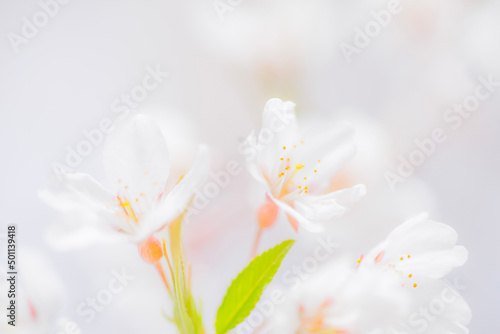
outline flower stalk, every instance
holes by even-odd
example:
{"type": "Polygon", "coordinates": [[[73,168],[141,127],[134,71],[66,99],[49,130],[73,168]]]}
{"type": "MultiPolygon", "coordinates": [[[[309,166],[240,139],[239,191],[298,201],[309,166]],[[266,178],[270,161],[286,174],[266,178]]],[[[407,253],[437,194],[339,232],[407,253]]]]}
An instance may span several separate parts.
{"type": "MultiPolygon", "coordinates": [[[[178,329],[179,333],[188,334],[205,334],[200,307],[197,304],[192,294],[190,281],[190,277],[186,273],[184,265],[182,239],[182,223],[184,214],[172,221],[168,228],[168,250],[164,239],[163,242],[164,256],[168,264],[172,282],[172,288],[170,294],[173,304],[173,318],[169,319],[175,324],[178,329]]],[[[160,274],[168,287],[168,283],[162,270],[160,274]]]]}

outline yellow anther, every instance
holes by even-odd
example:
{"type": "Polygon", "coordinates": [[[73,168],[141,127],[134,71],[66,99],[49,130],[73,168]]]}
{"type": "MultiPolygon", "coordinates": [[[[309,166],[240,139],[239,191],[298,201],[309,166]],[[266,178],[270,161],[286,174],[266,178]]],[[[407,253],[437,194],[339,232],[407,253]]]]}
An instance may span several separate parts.
{"type": "Polygon", "coordinates": [[[296,164],[296,169],[301,169],[305,166],[301,164],[296,164]]]}
{"type": "Polygon", "coordinates": [[[131,218],[136,222],[138,222],[138,220],[131,206],[129,201],[124,201],[123,203],[119,197],[120,206],[121,205],[126,215],[131,218]]]}
{"type": "Polygon", "coordinates": [[[408,277],[411,278],[412,278],[412,274],[409,274],[408,277]]]}
{"type": "Polygon", "coordinates": [[[317,170],[314,170],[315,173],[317,173],[317,170]]]}
{"type": "Polygon", "coordinates": [[[286,146],[283,146],[283,150],[286,150],[286,146]]]}
{"type": "Polygon", "coordinates": [[[280,158],[281,161],[285,160],[283,159],[285,158],[280,158]]]}
{"type": "Polygon", "coordinates": [[[414,283],[413,286],[415,288],[418,286],[417,283],[414,283]]]}

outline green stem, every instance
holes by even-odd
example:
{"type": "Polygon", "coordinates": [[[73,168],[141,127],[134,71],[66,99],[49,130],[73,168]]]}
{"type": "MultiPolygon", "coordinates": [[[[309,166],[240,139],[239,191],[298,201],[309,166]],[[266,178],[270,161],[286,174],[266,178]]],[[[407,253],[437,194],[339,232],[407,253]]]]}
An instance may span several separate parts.
{"type": "Polygon", "coordinates": [[[200,312],[191,292],[190,286],[187,282],[184,268],[183,257],[183,249],[181,235],[183,214],[170,224],[169,229],[169,241],[172,263],[171,267],[174,280],[174,290],[173,294],[174,310],[174,321],[180,333],[185,334],[203,334],[205,333],[200,312]]]}

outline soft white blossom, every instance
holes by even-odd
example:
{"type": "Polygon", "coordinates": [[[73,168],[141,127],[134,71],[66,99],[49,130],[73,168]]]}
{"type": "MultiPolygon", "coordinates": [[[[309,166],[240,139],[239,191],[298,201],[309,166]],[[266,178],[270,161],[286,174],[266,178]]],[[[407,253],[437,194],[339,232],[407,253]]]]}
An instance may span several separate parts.
{"type": "Polygon", "coordinates": [[[298,122],[294,111],[295,104],[289,101],[285,102],[278,99],[271,99],[265,106],[262,118],[262,127],[258,134],[252,133],[246,141],[243,151],[248,160],[250,173],[265,189],[268,201],[261,209],[259,216],[261,226],[267,226],[273,223],[279,209],[285,212],[292,226],[297,230],[299,223],[308,230],[318,232],[324,228],[320,223],[347,212],[365,193],[365,185],[357,185],[351,188],[330,192],[326,191],[332,177],[354,153],[353,130],[348,126],[333,127],[326,123],[307,132],[299,131],[298,122]]]}
{"type": "Polygon", "coordinates": [[[281,308],[270,323],[276,333],[296,333],[300,334],[315,333],[383,334],[424,333],[429,334],[452,333],[466,334],[471,317],[470,308],[454,287],[440,279],[453,268],[463,265],[467,258],[467,250],[462,246],[457,246],[457,234],[451,227],[428,219],[425,213],[405,222],[388,235],[386,239],[358,261],[358,266],[349,266],[339,260],[316,274],[302,285],[297,292],[292,294],[291,301],[281,308]]]}
{"type": "Polygon", "coordinates": [[[49,189],[41,193],[41,197],[49,204],[63,212],[68,216],[82,224],[70,241],[78,243],[82,239],[104,239],[127,240],[137,243],[153,243],[146,250],[159,247],[158,242],[148,239],[187,209],[197,190],[204,180],[209,170],[209,153],[206,145],[201,145],[192,168],[185,176],[181,175],[169,176],[171,164],[166,143],[160,130],[154,121],[145,115],[137,114],[119,121],[106,140],[103,155],[104,168],[110,185],[110,191],[89,175],[80,173],[59,172],[58,181],[49,189]],[[167,189],[167,182],[170,176],[176,178],[175,186],[171,189],[167,189]]]}

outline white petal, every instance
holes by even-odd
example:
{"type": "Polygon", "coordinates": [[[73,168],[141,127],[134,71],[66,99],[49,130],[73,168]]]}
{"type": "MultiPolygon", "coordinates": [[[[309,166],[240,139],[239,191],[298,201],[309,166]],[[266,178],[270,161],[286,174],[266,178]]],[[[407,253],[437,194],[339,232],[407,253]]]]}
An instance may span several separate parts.
{"type": "Polygon", "coordinates": [[[56,195],[72,194],[84,203],[91,206],[100,207],[104,207],[117,206],[118,202],[115,195],[106,189],[97,181],[88,174],[80,173],[68,173],[62,170],[58,170],[54,178],[54,181],[49,188],[41,193],[49,192],[56,195]]]}
{"type": "Polygon", "coordinates": [[[307,195],[301,196],[296,200],[294,201],[294,205],[297,211],[301,213],[306,218],[314,220],[327,220],[345,213],[351,208],[353,204],[363,197],[366,193],[366,187],[360,184],[350,188],[333,192],[331,193],[319,196],[307,195]]]}
{"type": "Polygon", "coordinates": [[[323,232],[325,227],[320,224],[315,223],[305,217],[296,210],[286,203],[273,197],[268,193],[275,204],[282,210],[293,218],[304,228],[310,232],[317,233],[323,232]]]}
{"type": "Polygon", "coordinates": [[[390,263],[396,265],[397,269],[408,273],[417,274],[433,278],[440,278],[447,274],[453,268],[463,265],[466,261],[468,256],[467,251],[463,246],[456,246],[458,237],[456,231],[448,225],[430,220],[423,214],[407,221],[391,232],[385,241],[376,247],[369,253],[363,263],[373,263],[378,254],[383,251],[385,255],[379,265],[384,265],[390,263]]]}
{"type": "Polygon", "coordinates": [[[252,177],[267,189],[266,190],[267,192],[269,189],[269,185],[263,172],[263,166],[261,166],[259,156],[259,147],[257,142],[257,138],[254,131],[252,131],[245,141],[240,153],[244,154],[246,158],[247,164],[247,168],[252,177]]]}
{"type": "Polygon", "coordinates": [[[45,242],[53,249],[59,251],[65,251],[79,249],[98,243],[114,243],[125,242],[130,240],[128,235],[124,233],[114,233],[109,230],[101,229],[91,226],[69,227],[62,224],[58,224],[49,227],[46,231],[44,237],[45,242]]]}
{"type": "Polygon", "coordinates": [[[314,133],[305,136],[304,146],[297,150],[297,154],[294,158],[294,163],[299,163],[305,166],[301,171],[302,175],[308,177],[308,182],[313,188],[316,184],[319,189],[323,189],[329,184],[331,177],[337,173],[355,155],[356,149],[354,138],[354,128],[349,124],[344,123],[336,125],[329,125],[326,129],[316,128],[314,133]]]}
{"type": "Polygon", "coordinates": [[[280,163],[280,158],[284,153],[284,147],[289,150],[296,144],[298,144],[298,126],[294,108],[295,104],[289,101],[284,102],[276,98],[268,101],[264,109],[263,114],[262,126],[258,136],[258,163],[270,177],[276,173],[280,163]]]}
{"type": "Polygon", "coordinates": [[[156,207],[152,211],[141,224],[140,229],[136,236],[136,241],[142,241],[156,231],[160,229],[183,213],[188,207],[196,193],[202,186],[207,176],[210,169],[210,156],[208,147],[202,144],[199,148],[198,153],[193,166],[190,170],[166,197],[163,202],[156,207]]]}
{"type": "Polygon", "coordinates": [[[121,208],[116,197],[99,183],[89,175],[80,173],[67,173],[61,170],[57,173],[57,180],[53,183],[49,189],[44,190],[39,193],[39,197],[49,205],[64,214],[72,215],[78,219],[67,219],[68,223],[76,224],[91,225],[102,228],[112,226],[115,230],[124,228],[123,224],[126,223],[120,217],[121,208]]]}
{"type": "Polygon", "coordinates": [[[136,211],[146,212],[165,188],[170,168],[167,145],[157,124],[147,116],[139,114],[125,118],[117,123],[113,131],[106,139],[103,156],[104,167],[109,180],[123,199],[129,201],[136,211]],[[135,204],[139,200],[139,205],[135,204]]]}

